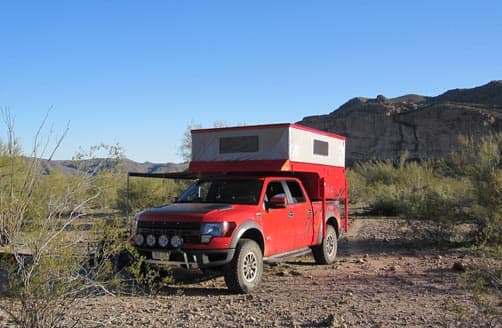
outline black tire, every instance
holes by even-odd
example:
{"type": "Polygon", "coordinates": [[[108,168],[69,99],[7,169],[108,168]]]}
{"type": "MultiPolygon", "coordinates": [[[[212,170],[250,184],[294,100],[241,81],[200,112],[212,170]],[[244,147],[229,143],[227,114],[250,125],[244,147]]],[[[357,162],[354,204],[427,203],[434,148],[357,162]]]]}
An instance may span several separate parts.
{"type": "Polygon", "coordinates": [[[316,246],[312,248],[314,258],[317,264],[331,264],[335,261],[337,253],[337,237],[335,229],[333,226],[328,224],[326,227],[326,236],[323,241],[321,245],[316,246]]]}
{"type": "Polygon", "coordinates": [[[261,249],[255,241],[248,239],[241,239],[237,246],[236,252],[231,262],[226,265],[224,269],[224,276],[227,287],[233,292],[243,294],[252,292],[253,290],[257,288],[261,280],[263,269],[263,262],[261,249]]]}

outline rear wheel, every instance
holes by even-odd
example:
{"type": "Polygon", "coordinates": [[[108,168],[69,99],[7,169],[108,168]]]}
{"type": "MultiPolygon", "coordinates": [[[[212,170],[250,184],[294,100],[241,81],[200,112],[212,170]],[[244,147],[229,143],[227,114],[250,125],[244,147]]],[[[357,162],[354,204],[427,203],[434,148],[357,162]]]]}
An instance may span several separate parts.
{"type": "Polygon", "coordinates": [[[224,275],[227,287],[232,291],[238,293],[248,293],[256,289],[261,280],[263,269],[263,263],[261,250],[259,246],[255,241],[248,239],[242,239],[238,244],[234,257],[230,263],[225,266],[224,275]]]}
{"type": "Polygon", "coordinates": [[[314,247],[312,250],[315,261],[319,264],[331,264],[335,261],[337,252],[337,237],[335,229],[332,225],[326,225],[326,236],[323,240],[322,244],[314,247]]]}

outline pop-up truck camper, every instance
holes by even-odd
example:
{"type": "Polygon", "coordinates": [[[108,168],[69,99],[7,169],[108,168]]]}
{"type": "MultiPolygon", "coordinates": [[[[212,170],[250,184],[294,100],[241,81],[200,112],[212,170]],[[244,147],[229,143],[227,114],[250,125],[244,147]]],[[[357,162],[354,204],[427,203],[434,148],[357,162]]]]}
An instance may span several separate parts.
{"type": "MultiPolygon", "coordinates": [[[[334,262],[337,251],[337,241],[341,233],[348,230],[348,190],[345,172],[345,137],[294,124],[276,124],[192,130],[192,158],[187,171],[179,174],[166,174],[161,177],[194,179],[194,183],[169,205],[144,210],[136,214],[131,235],[131,242],[146,259],[147,263],[160,266],[175,265],[189,269],[214,270],[221,272],[229,289],[239,293],[247,293],[257,288],[261,280],[264,261],[273,261],[311,253],[318,264],[329,264],[334,262]]],[[[130,176],[150,176],[130,172],[130,176]]]]}

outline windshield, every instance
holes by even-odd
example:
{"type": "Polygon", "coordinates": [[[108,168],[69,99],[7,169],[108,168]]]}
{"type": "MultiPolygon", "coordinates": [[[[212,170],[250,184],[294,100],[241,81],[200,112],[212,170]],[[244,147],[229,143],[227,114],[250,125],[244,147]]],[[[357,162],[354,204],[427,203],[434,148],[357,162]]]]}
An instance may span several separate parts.
{"type": "Polygon", "coordinates": [[[263,182],[257,179],[231,179],[227,180],[217,180],[199,181],[193,185],[180,196],[177,202],[190,203],[218,203],[241,204],[257,204],[259,200],[259,197],[263,182]]]}

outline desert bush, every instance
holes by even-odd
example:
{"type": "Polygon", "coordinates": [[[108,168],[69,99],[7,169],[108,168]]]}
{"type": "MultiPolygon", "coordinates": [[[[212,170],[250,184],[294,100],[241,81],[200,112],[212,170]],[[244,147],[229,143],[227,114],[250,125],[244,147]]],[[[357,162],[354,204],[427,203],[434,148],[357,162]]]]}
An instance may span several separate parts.
{"type": "Polygon", "coordinates": [[[472,138],[466,137],[460,137],[460,142],[461,146],[460,150],[452,153],[452,157],[455,173],[470,184],[470,191],[466,198],[467,200],[466,216],[478,226],[475,236],[477,243],[484,245],[488,243],[499,244],[502,242],[502,133],[487,136],[478,141],[472,138]]]}
{"type": "Polygon", "coordinates": [[[164,271],[161,275],[161,270],[155,267],[148,267],[145,263],[145,258],[139,254],[135,247],[129,241],[129,231],[123,227],[128,223],[124,217],[114,217],[107,220],[95,220],[89,233],[89,239],[94,241],[92,256],[89,260],[91,265],[87,267],[92,275],[94,283],[104,292],[124,295],[132,295],[146,292],[153,294],[159,285],[172,282],[172,275],[164,271]]]}
{"type": "MultiPolygon", "coordinates": [[[[53,151],[47,153],[49,141],[40,149],[40,136],[38,132],[30,156],[24,156],[15,137],[13,120],[7,112],[2,112],[7,133],[7,143],[0,142],[0,245],[2,253],[0,264],[2,278],[0,285],[2,296],[10,298],[9,302],[1,302],[1,308],[16,325],[24,327],[54,327],[66,325],[65,316],[78,298],[107,293],[117,292],[123,280],[117,274],[114,258],[117,251],[127,246],[124,222],[111,224],[115,220],[98,223],[91,220],[87,214],[101,204],[97,200],[101,194],[107,190],[104,180],[99,183],[97,175],[81,170],[76,175],[70,176],[55,174],[47,175],[41,158],[46,157],[50,160],[62,137],[57,140],[53,151]]],[[[136,274],[132,265],[131,274],[136,274]]],[[[39,133],[45,124],[42,123],[39,133]]]]}
{"type": "Polygon", "coordinates": [[[419,193],[427,189],[430,185],[434,184],[439,180],[434,167],[439,165],[435,162],[424,162],[420,163],[407,161],[407,155],[406,153],[401,156],[399,162],[395,163],[388,161],[371,162],[356,164],[354,168],[350,170],[348,176],[350,188],[360,202],[369,207],[373,213],[384,215],[400,215],[407,206],[414,205],[405,201],[411,201],[415,194],[419,193]]]}
{"type": "Polygon", "coordinates": [[[357,174],[352,170],[347,168],[346,173],[347,179],[349,183],[350,186],[349,191],[349,202],[352,204],[360,204],[364,196],[362,191],[360,190],[362,189],[364,185],[364,181],[363,177],[357,174]]]}
{"type": "Polygon", "coordinates": [[[461,150],[452,153],[452,163],[440,161],[408,162],[404,154],[398,163],[388,162],[371,162],[358,164],[350,170],[348,176],[352,194],[360,202],[368,206],[370,212],[379,215],[401,216],[410,219],[426,220],[434,225],[442,238],[447,239],[457,234],[461,224],[473,224],[477,227],[472,231],[472,238],[467,234],[463,237],[467,240],[471,239],[478,244],[485,244],[489,243],[500,244],[502,232],[502,134],[494,134],[477,141],[471,138],[460,137],[461,150]]]}
{"type": "Polygon", "coordinates": [[[117,189],[126,183],[126,176],[127,168],[122,164],[121,160],[123,157],[123,149],[119,144],[111,145],[102,144],[92,147],[88,151],[80,150],[73,158],[75,168],[79,171],[86,172],[93,177],[90,188],[88,188],[87,193],[84,197],[94,196],[87,206],[90,208],[97,209],[101,211],[108,212],[116,210],[117,196],[117,189]]]}
{"type": "Polygon", "coordinates": [[[431,236],[438,240],[448,239],[457,234],[458,223],[465,222],[466,218],[463,212],[465,208],[465,196],[468,192],[470,186],[460,179],[447,176],[443,163],[435,162],[406,162],[401,160],[399,164],[387,163],[378,163],[362,164],[360,174],[370,174],[369,182],[365,187],[370,212],[376,215],[399,216],[411,220],[423,220],[429,223],[431,236]]]}
{"type": "Polygon", "coordinates": [[[135,177],[130,179],[129,186],[123,185],[117,189],[117,198],[116,208],[124,213],[133,213],[137,211],[152,207],[162,206],[171,202],[173,198],[179,196],[181,192],[187,188],[187,181],[177,181],[169,179],[143,178],[135,177]]]}
{"type": "Polygon", "coordinates": [[[372,198],[369,198],[370,204],[370,210],[371,214],[377,215],[390,216],[395,216],[400,215],[399,200],[401,193],[398,187],[394,185],[379,184],[373,187],[375,188],[371,192],[373,193],[372,198]]]}

